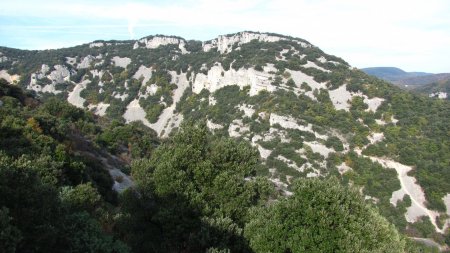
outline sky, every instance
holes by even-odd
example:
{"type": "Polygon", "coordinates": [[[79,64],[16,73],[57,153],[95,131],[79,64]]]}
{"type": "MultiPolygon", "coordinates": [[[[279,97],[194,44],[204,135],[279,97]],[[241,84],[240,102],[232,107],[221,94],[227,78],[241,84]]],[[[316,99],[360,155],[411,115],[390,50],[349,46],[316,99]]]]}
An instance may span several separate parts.
{"type": "Polygon", "coordinates": [[[245,31],[272,32],[302,38],[317,46],[327,53],[341,57],[355,67],[394,66],[409,71],[420,71],[434,73],[450,72],[450,1],[446,0],[300,0],[249,0],[245,1],[227,0],[168,0],[164,1],[124,0],[97,0],[93,1],[81,0],[48,0],[44,1],[30,0],[16,0],[1,2],[0,13],[0,46],[4,46],[25,49],[50,49],[74,46],[96,40],[120,40],[137,39],[154,34],[176,35],[186,39],[207,40],[215,38],[219,35],[245,31]]]}

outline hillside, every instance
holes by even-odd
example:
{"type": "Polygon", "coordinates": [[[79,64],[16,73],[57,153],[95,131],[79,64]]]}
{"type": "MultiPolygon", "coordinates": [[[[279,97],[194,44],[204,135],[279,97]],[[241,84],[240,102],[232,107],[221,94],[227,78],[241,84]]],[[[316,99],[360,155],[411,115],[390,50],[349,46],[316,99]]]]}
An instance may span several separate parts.
{"type": "Polygon", "coordinates": [[[371,67],[369,68],[362,68],[361,70],[367,74],[370,75],[375,76],[384,80],[392,82],[396,82],[405,79],[418,77],[422,77],[426,76],[433,75],[432,73],[420,72],[407,72],[399,68],[393,67],[371,67]]]}
{"type": "Polygon", "coordinates": [[[284,196],[295,194],[294,181],[299,178],[338,178],[343,185],[351,185],[359,189],[367,204],[377,207],[380,213],[400,231],[410,237],[431,238],[441,244],[449,244],[450,178],[448,167],[450,163],[450,104],[405,91],[353,68],[341,58],[327,54],[305,40],[277,34],[242,32],[235,34],[223,35],[209,41],[189,41],[179,37],[158,35],[130,41],[97,41],[75,47],[55,50],[31,51],[1,48],[0,76],[32,92],[42,100],[57,98],[120,124],[138,121],[155,131],[157,136],[163,139],[172,136],[183,122],[203,122],[216,137],[230,137],[251,145],[257,150],[262,163],[255,171],[256,175],[268,178],[284,196]]]}

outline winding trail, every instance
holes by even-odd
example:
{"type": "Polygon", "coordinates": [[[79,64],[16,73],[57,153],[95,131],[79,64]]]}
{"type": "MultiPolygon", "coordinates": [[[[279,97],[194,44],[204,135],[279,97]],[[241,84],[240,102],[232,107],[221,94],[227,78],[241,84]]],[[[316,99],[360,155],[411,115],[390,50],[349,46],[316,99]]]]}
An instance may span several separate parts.
{"type": "Polygon", "coordinates": [[[436,231],[442,234],[445,232],[449,225],[450,219],[447,219],[442,229],[438,226],[436,222],[436,218],[439,217],[439,213],[435,211],[428,209],[425,204],[426,200],[424,192],[420,185],[417,184],[417,180],[413,177],[407,175],[408,172],[412,170],[412,167],[408,166],[402,164],[388,159],[368,156],[362,155],[380,164],[386,168],[394,168],[397,172],[401,187],[404,193],[410,196],[411,202],[411,206],[407,208],[407,212],[405,215],[407,221],[411,223],[416,222],[420,216],[428,216],[436,231]]]}

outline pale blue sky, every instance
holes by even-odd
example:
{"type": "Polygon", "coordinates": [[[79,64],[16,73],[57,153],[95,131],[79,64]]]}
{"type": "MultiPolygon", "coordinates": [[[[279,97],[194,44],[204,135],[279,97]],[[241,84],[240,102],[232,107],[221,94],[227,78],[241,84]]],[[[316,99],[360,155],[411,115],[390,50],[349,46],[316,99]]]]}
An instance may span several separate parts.
{"type": "Polygon", "coordinates": [[[181,1],[107,0],[88,1],[84,0],[48,0],[44,1],[16,0],[2,3],[0,9],[0,46],[5,46],[26,49],[40,49],[68,47],[100,39],[135,39],[154,34],[178,35],[187,39],[208,40],[219,35],[247,30],[285,34],[306,39],[326,52],[343,58],[355,67],[383,66],[397,66],[409,71],[450,72],[450,1],[442,0],[376,0],[279,0],[275,1],[261,0],[238,1],[232,0],[185,0],[181,1]]]}

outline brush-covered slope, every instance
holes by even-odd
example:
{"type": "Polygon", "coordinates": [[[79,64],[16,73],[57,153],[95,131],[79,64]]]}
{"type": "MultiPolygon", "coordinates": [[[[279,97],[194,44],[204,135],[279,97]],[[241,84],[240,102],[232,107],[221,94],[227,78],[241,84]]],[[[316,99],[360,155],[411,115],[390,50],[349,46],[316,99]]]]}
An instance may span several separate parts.
{"type": "Polygon", "coordinates": [[[449,240],[448,232],[450,201],[449,103],[409,93],[351,67],[342,59],[325,53],[305,40],[276,34],[248,32],[224,35],[209,41],[189,41],[173,36],[150,36],[134,41],[100,41],[65,49],[40,51],[26,51],[0,47],[2,58],[0,69],[2,76],[36,93],[44,99],[55,96],[81,108],[89,109],[96,114],[125,122],[140,121],[157,132],[159,137],[166,137],[185,120],[204,121],[213,133],[244,140],[256,147],[264,164],[257,173],[269,178],[289,196],[292,180],[302,177],[321,177],[337,176],[346,184],[356,185],[368,202],[380,207],[380,212],[404,232],[414,237],[432,237],[442,244],[449,240]]]}
{"type": "Polygon", "coordinates": [[[128,252],[128,247],[110,232],[114,222],[110,218],[117,215],[118,193],[134,184],[124,172],[129,171],[128,157],[136,157],[147,156],[153,148],[151,140],[156,141],[155,134],[141,124],[124,125],[117,122],[113,123],[97,118],[91,113],[75,107],[64,101],[52,98],[43,103],[18,87],[9,85],[5,80],[0,79],[0,244],[0,252],[128,252]]]}

